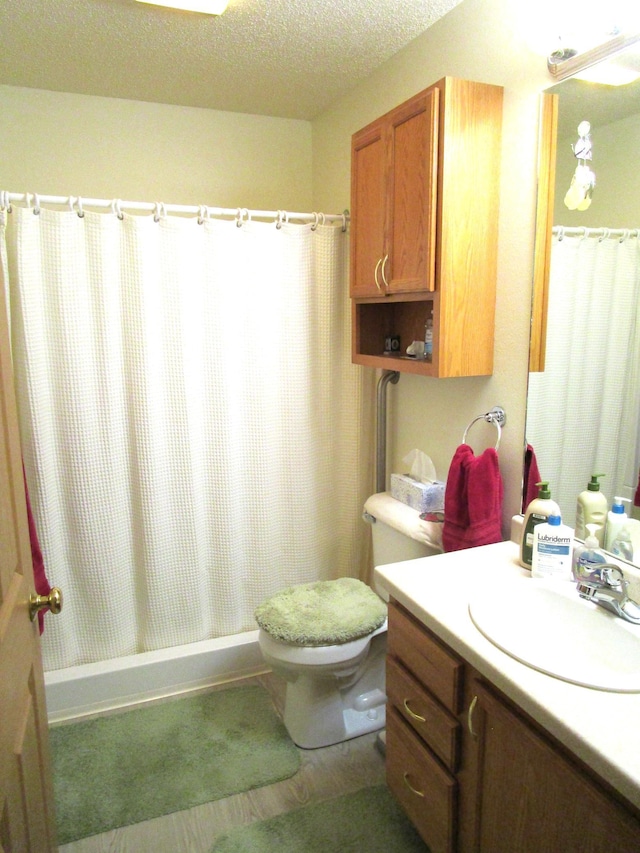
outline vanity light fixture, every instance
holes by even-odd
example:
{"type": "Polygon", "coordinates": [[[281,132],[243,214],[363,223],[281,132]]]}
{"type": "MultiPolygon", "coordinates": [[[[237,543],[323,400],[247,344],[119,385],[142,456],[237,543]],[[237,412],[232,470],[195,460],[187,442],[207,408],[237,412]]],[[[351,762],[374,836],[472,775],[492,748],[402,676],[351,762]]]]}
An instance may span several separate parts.
{"type": "Polygon", "coordinates": [[[212,15],[221,15],[225,10],[228,4],[229,0],[138,0],[138,2],[142,2],[154,5],[212,15]]]}
{"type": "Polygon", "coordinates": [[[558,81],[574,76],[590,74],[583,79],[615,85],[629,82],[640,75],[640,66],[631,71],[625,79],[620,79],[616,82],[604,77],[605,69],[611,62],[605,63],[605,59],[615,60],[619,59],[618,67],[623,67],[623,52],[635,45],[635,53],[640,47],[640,33],[622,34],[610,39],[603,44],[573,56],[571,51],[556,51],[547,58],[547,67],[551,75],[558,81]]]}

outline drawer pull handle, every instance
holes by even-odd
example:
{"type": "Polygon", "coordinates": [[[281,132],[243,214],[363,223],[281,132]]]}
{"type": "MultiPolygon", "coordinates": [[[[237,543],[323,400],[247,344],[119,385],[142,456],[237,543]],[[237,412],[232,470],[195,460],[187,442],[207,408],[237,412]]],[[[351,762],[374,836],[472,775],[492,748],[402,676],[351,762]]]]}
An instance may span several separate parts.
{"type": "Polygon", "coordinates": [[[404,708],[411,718],[422,723],[426,722],[426,718],[417,714],[411,710],[408,704],[408,699],[404,699],[403,702],[404,708]]]}
{"type": "Polygon", "coordinates": [[[476,705],[478,700],[478,696],[476,694],[473,698],[470,704],[468,712],[468,728],[471,735],[474,739],[478,739],[478,734],[474,731],[473,726],[473,716],[476,705]]]}
{"type": "Polygon", "coordinates": [[[423,792],[419,791],[412,786],[408,780],[408,773],[404,771],[403,778],[405,784],[414,795],[424,798],[425,794],[423,792]]]}

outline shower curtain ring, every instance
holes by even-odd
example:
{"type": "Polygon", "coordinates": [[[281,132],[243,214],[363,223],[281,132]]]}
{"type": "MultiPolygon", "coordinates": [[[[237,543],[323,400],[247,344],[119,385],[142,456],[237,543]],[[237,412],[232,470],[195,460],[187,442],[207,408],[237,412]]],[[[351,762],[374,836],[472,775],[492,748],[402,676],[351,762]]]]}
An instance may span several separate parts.
{"type": "Polygon", "coordinates": [[[605,227],[602,230],[601,236],[599,238],[598,242],[602,242],[608,238],[610,233],[610,229],[605,227]]]}
{"type": "Polygon", "coordinates": [[[77,214],[79,218],[84,218],[84,213],[82,201],[81,197],[77,197],[75,200],[75,207],[77,214]]]}
{"type": "Polygon", "coordinates": [[[199,211],[197,220],[198,224],[202,225],[205,220],[209,220],[210,218],[209,208],[205,205],[199,205],[199,211]]]}
{"type": "Polygon", "coordinates": [[[251,217],[247,208],[238,208],[236,216],[236,226],[240,228],[251,220],[251,217]]]}
{"type": "Polygon", "coordinates": [[[33,211],[34,215],[39,215],[41,211],[39,195],[34,193],[33,196],[33,211]]]}
{"type": "Polygon", "coordinates": [[[166,210],[165,206],[163,202],[156,202],[154,206],[154,222],[159,222],[162,218],[166,218],[166,210]]]}
{"type": "Polygon", "coordinates": [[[314,219],[314,223],[311,226],[311,230],[314,231],[317,229],[319,222],[319,214],[315,212],[313,212],[314,219]]]}
{"type": "Polygon", "coordinates": [[[12,213],[12,208],[11,203],[9,197],[9,191],[3,190],[1,193],[0,207],[8,213],[12,213]]]}
{"type": "Polygon", "coordinates": [[[116,215],[119,220],[123,220],[124,216],[121,207],[121,203],[119,199],[113,199],[111,205],[112,212],[116,215]]]}

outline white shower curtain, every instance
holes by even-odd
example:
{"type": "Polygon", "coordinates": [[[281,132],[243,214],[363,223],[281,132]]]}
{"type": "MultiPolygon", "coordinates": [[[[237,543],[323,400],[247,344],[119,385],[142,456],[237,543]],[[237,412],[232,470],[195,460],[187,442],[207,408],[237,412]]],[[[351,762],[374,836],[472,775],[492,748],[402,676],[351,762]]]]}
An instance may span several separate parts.
{"type": "Polygon", "coordinates": [[[640,338],[638,316],[640,301],[640,249],[636,231],[608,238],[606,229],[599,230],[592,236],[563,235],[563,228],[553,239],[550,273],[546,363],[545,372],[530,374],[529,381],[526,436],[534,448],[542,479],[551,481],[552,497],[560,503],[565,523],[574,526],[577,495],[584,490],[592,474],[604,473],[602,490],[611,502],[615,495],[633,497],[637,480],[638,419],[640,403],[640,338]]]}
{"type": "Polygon", "coordinates": [[[371,427],[363,417],[362,372],[349,363],[350,330],[346,284],[347,236],[340,227],[245,222],[188,218],[47,210],[16,208],[3,215],[3,266],[9,277],[13,354],[27,479],[50,582],[62,588],[66,601],[60,617],[48,619],[42,641],[46,669],[55,669],[254,629],[253,609],[263,599],[285,585],[360,573],[364,561],[361,510],[366,491],[371,427]]]}

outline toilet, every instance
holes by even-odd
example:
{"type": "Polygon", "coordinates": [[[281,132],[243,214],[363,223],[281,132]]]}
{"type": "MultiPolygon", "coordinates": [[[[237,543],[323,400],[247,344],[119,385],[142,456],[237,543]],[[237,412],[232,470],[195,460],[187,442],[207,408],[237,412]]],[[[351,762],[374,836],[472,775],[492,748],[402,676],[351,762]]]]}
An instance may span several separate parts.
{"type": "MultiPolygon", "coordinates": [[[[262,603],[256,610],[261,652],[266,663],[287,682],[284,711],[284,723],[293,741],[302,748],[316,748],[338,743],[385,727],[386,602],[384,593],[352,578],[342,579],[299,585],[282,590],[262,603]]],[[[363,518],[371,524],[374,566],[442,553],[441,524],[422,520],[418,512],[391,497],[387,492],[370,496],[365,504],[363,518]]]]}

